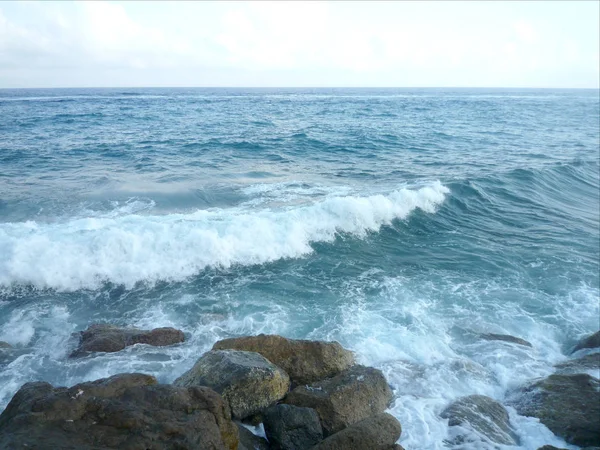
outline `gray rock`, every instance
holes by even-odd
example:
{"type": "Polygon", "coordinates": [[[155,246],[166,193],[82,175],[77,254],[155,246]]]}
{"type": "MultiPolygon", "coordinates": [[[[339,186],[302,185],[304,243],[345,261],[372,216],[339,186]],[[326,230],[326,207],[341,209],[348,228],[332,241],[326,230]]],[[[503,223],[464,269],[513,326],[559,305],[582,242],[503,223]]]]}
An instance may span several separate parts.
{"type": "Polygon", "coordinates": [[[588,446],[600,446],[600,380],[587,374],[564,375],[554,374],[545,379],[534,382],[511,393],[510,404],[514,405],[520,415],[536,417],[555,434],[563,438],[569,443],[583,447],[588,446]]]}
{"type": "Polygon", "coordinates": [[[257,413],[283,398],[289,389],[290,383],[288,375],[281,369],[273,364],[258,353],[233,350],[213,350],[204,354],[190,370],[174,381],[176,386],[208,386],[223,396],[230,406],[233,418],[240,420],[257,413]]]}
{"type": "Polygon", "coordinates": [[[288,373],[293,384],[307,384],[337,375],[354,364],[354,357],[352,352],[343,348],[339,343],[335,342],[300,340],[287,339],[277,335],[262,335],[225,339],[214,344],[213,350],[235,349],[236,350],[251,351],[259,353],[288,373]]]}
{"type": "Polygon", "coordinates": [[[382,413],[388,406],[392,398],[392,392],[381,371],[373,368],[357,365],[340,373],[335,377],[317,382],[310,385],[299,386],[286,396],[284,403],[297,406],[313,408],[318,412],[325,436],[338,432],[350,425],[375,414],[382,413]]]}
{"type": "Polygon", "coordinates": [[[597,332],[579,341],[574,348],[573,352],[583,349],[596,348],[600,347],[600,331],[597,332]]]}
{"type": "Polygon", "coordinates": [[[480,337],[485,340],[495,340],[507,342],[516,344],[529,347],[533,347],[531,343],[523,339],[514,336],[508,335],[487,333],[485,334],[480,334],[480,337]]]}
{"type": "Polygon", "coordinates": [[[396,448],[395,443],[400,437],[402,429],[400,423],[391,414],[383,413],[368,418],[354,424],[330,436],[312,448],[312,450],[390,450],[396,448]]]}
{"type": "Polygon", "coordinates": [[[5,349],[11,349],[13,348],[12,345],[4,341],[0,341],[0,350],[5,349]]]}
{"type": "Polygon", "coordinates": [[[537,450],[568,450],[564,448],[558,448],[554,446],[550,445],[545,445],[543,446],[538,448],[537,450]]]}
{"type": "Polygon", "coordinates": [[[597,375],[600,370],[600,353],[593,353],[577,359],[566,361],[555,366],[558,374],[570,374],[585,373],[589,371],[595,371],[597,375]]]}
{"type": "Polygon", "coordinates": [[[242,425],[238,424],[238,429],[239,433],[240,443],[238,450],[270,450],[271,448],[268,441],[261,437],[256,435],[242,425]]]}
{"type": "Polygon", "coordinates": [[[502,405],[489,397],[480,395],[470,395],[472,396],[462,397],[453,403],[440,414],[441,417],[449,420],[448,426],[456,426],[469,427],[493,442],[505,445],[518,445],[518,440],[514,432],[510,426],[508,413],[502,405]]]}
{"type": "Polygon", "coordinates": [[[70,388],[55,388],[45,382],[27,383],[14,396],[0,417],[0,449],[28,448],[40,449],[89,450],[110,449],[131,450],[148,449],[153,450],[174,449],[236,449],[238,444],[238,429],[231,420],[228,408],[219,395],[206,387],[181,388],[168,385],[157,385],[155,377],[139,374],[121,374],[108,378],[76,385],[70,388]]]}
{"type": "Polygon", "coordinates": [[[279,404],[266,410],[264,414],[264,426],[267,437],[273,449],[280,450],[306,450],[314,446],[323,439],[323,433],[318,413],[313,409],[284,404],[279,404]]]}
{"type": "Polygon", "coordinates": [[[72,352],[71,357],[83,356],[91,352],[116,352],[122,350],[128,346],[139,344],[146,344],[154,346],[165,346],[183,342],[185,337],[182,331],[169,327],[150,330],[144,330],[133,328],[122,328],[105,324],[96,324],[90,326],[88,329],[79,333],[79,346],[72,352]]]}

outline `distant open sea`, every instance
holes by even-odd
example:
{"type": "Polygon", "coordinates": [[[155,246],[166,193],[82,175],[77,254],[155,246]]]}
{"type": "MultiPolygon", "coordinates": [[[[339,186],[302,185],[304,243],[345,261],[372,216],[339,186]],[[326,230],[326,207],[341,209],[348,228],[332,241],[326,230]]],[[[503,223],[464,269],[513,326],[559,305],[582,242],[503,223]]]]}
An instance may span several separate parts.
{"type": "MultiPolygon", "coordinates": [[[[169,383],[188,369],[217,339],[268,332],[294,338],[335,340],[356,352],[359,362],[382,369],[395,393],[391,411],[403,424],[401,443],[408,449],[450,449],[451,431],[438,413],[459,396],[482,393],[503,402],[508,391],[531,379],[551,374],[554,364],[564,360],[577,339],[599,329],[600,103],[596,90],[421,89],[70,89],[0,90],[0,338],[16,348],[0,357],[0,411],[24,382],[40,380],[63,386],[124,372],[143,372],[169,383]],[[99,322],[147,328],[171,325],[187,333],[185,345],[170,347],[134,346],[121,352],[78,359],[67,358],[75,343],[71,334],[99,322]],[[532,342],[532,348],[478,339],[479,332],[514,335],[532,342]]],[[[535,419],[520,416],[508,408],[523,450],[546,444],[566,446],[535,419]]],[[[472,448],[487,448],[474,434],[472,448]]]]}

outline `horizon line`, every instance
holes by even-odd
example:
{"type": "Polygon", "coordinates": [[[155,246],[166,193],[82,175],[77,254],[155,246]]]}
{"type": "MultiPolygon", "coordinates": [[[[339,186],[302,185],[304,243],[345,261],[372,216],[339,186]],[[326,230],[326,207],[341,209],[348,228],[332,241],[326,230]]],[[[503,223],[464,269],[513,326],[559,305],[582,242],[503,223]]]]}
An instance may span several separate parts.
{"type": "Polygon", "coordinates": [[[166,86],[60,86],[4,87],[0,87],[0,90],[41,89],[534,89],[557,90],[561,89],[578,90],[600,90],[600,86],[592,87],[550,87],[546,86],[542,87],[526,86],[191,86],[166,86]]]}

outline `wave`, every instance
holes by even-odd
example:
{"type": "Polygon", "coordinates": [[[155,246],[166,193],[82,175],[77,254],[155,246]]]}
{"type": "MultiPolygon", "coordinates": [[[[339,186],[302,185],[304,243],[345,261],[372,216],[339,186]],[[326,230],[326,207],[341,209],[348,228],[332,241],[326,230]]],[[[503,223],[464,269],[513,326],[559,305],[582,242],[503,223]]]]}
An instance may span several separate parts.
{"type": "Polygon", "coordinates": [[[332,242],[342,232],[361,238],[396,219],[404,219],[417,208],[432,214],[450,190],[438,182],[417,190],[401,189],[386,195],[332,197],[307,206],[274,210],[258,210],[238,208],[203,210],[192,213],[155,216],[133,214],[114,217],[91,217],[75,219],[60,223],[37,223],[32,221],[0,224],[0,253],[6,255],[0,263],[0,286],[7,288],[23,285],[66,291],[100,288],[106,281],[132,288],[137,282],[181,281],[207,268],[227,268],[233,265],[256,265],[287,258],[302,257],[312,252],[311,242],[332,242]]]}

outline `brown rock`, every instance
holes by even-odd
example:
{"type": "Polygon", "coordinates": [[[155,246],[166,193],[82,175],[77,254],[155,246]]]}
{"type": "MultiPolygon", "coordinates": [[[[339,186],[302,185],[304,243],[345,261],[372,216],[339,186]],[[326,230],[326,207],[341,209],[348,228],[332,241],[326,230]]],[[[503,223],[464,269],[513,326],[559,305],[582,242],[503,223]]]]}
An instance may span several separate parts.
{"type": "Polygon", "coordinates": [[[401,432],[401,426],[397,419],[387,413],[383,413],[368,418],[354,424],[332,435],[312,448],[312,450],[389,450],[394,448],[396,441],[400,438],[401,432]]]}
{"type": "Polygon", "coordinates": [[[270,446],[268,441],[261,437],[254,435],[252,432],[242,425],[238,424],[239,438],[240,436],[240,443],[237,450],[270,450],[270,446]]]}
{"type": "Polygon", "coordinates": [[[218,394],[206,387],[193,387],[187,388],[156,384],[155,377],[139,374],[121,374],[108,378],[76,385],[70,388],[55,388],[43,382],[25,384],[15,395],[0,417],[0,449],[11,449],[15,448],[90,450],[109,449],[132,450],[194,449],[235,450],[238,445],[238,431],[236,425],[231,421],[229,409],[218,394]]]}
{"type": "Polygon", "coordinates": [[[373,368],[358,365],[346,370],[334,377],[308,385],[299,386],[285,397],[284,403],[315,409],[319,415],[325,436],[338,432],[350,425],[375,414],[382,413],[388,406],[392,398],[391,390],[381,371],[373,368]]]}
{"type": "Polygon", "coordinates": [[[518,440],[516,435],[510,425],[508,412],[502,405],[491,398],[481,395],[472,395],[460,398],[447,407],[440,415],[442,418],[449,419],[448,426],[459,426],[463,427],[467,426],[496,443],[506,445],[518,445],[518,440]]]}
{"type": "Polygon", "coordinates": [[[182,331],[169,327],[150,330],[144,330],[133,328],[122,328],[105,324],[96,324],[90,326],[87,330],[80,332],[79,338],[80,340],[78,348],[72,352],[71,357],[83,356],[89,352],[116,352],[121,350],[128,346],[139,344],[146,344],[154,346],[165,346],[183,342],[185,337],[182,331]]]}
{"type": "Polygon", "coordinates": [[[513,343],[524,346],[533,347],[531,343],[523,339],[514,336],[501,334],[485,333],[480,335],[480,337],[485,340],[494,340],[506,342],[513,343]]]}
{"type": "Polygon", "coordinates": [[[323,438],[323,433],[318,413],[314,409],[285,404],[278,404],[267,409],[264,414],[264,427],[266,435],[274,450],[307,450],[320,442],[323,438]]]}
{"type": "Polygon", "coordinates": [[[596,348],[600,347],[600,331],[597,332],[583,339],[577,343],[573,350],[573,352],[583,349],[596,348]]]}
{"type": "Polygon", "coordinates": [[[284,397],[290,386],[289,377],[284,371],[267,360],[258,353],[233,350],[213,350],[204,354],[190,370],[174,381],[176,386],[207,386],[220,393],[230,406],[233,418],[240,420],[257,413],[284,397]]]}
{"type": "Polygon", "coordinates": [[[600,372],[600,353],[593,353],[580,358],[566,361],[562,363],[555,365],[558,374],[573,374],[591,372],[593,371],[596,375],[600,372]]]}
{"type": "Polygon", "coordinates": [[[578,374],[566,375],[554,374],[542,380],[534,382],[513,392],[509,401],[521,415],[536,417],[555,434],[563,438],[569,443],[582,447],[589,446],[600,446],[600,380],[586,374],[578,374]]]}
{"type": "Polygon", "coordinates": [[[256,352],[260,354],[287,372],[294,385],[310,383],[334,376],[353,365],[354,361],[353,353],[345,349],[337,342],[314,341],[289,339],[276,335],[262,335],[227,339],[214,343],[213,350],[231,349],[256,352]]]}

